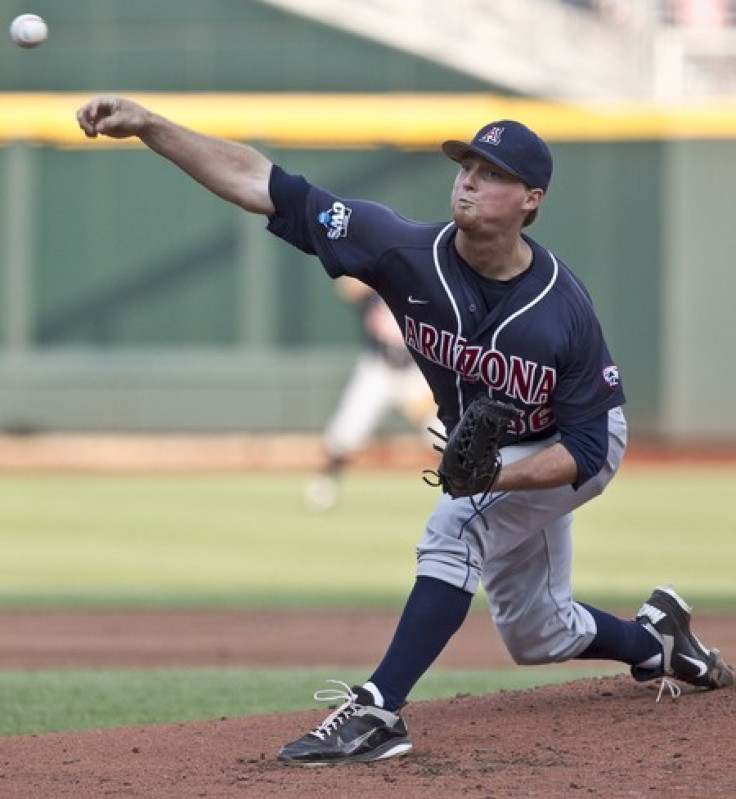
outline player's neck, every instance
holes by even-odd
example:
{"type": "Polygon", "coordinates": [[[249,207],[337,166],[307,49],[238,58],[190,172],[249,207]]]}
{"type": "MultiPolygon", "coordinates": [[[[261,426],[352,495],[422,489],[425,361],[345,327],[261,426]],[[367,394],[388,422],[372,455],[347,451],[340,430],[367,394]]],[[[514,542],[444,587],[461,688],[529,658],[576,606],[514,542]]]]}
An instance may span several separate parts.
{"type": "Polygon", "coordinates": [[[484,277],[505,281],[510,280],[529,268],[532,261],[532,252],[530,247],[521,236],[515,236],[512,240],[498,239],[476,239],[459,230],[455,242],[458,253],[469,266],[484,277]]]}

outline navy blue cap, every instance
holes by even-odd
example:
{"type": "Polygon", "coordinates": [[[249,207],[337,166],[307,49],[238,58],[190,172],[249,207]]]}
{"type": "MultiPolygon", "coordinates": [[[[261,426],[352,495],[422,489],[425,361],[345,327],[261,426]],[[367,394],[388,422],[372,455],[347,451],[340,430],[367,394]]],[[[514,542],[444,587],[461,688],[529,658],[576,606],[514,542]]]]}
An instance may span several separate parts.
{"type": "Polygon", "coordinates": [[[546,192],[551,179],[553,166],[552,157],[547,144],[530,129],[521,123],[511,120],[502,120],[487,124],[477,132],[471,142],[456,140],[445,141],[442,145],[443,152],[454,161],[459,161],[469,153],[475,153],[518,178],[530,188],[540,188],[546,192]]]}

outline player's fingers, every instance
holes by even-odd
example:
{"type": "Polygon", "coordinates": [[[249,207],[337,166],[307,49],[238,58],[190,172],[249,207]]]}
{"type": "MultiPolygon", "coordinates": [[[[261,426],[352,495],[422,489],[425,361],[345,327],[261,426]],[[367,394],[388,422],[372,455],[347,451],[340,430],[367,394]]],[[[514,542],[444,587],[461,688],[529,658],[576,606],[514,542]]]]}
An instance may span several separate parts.
{"type": "Polygon", "coordinates": [[[91,110],[91,118],[94,128],[97,133],[108,133],[114,128],[115,116],[119,107],[119,103],[117,98],[106,96],[100,96],[95,102],[91,110]]]}
{"type": "Polygon", "coordinates": [[[93,137],[97,135],[98,131],[96,127],[98,121],[100,117],[100,111],[103,98],[94,98],[89,102],[78,110],[77,115],[78,123],[87,136],[93,137]]]}
{"type": "Polygon", "coordinates": [[[117,108],[117,102],[116,98],[104,96],[94,98],[77,111],[77,117],[78,123],[87,136],[94,137],[100,133],[104,133],[108,125],[106,121],[114,113],[117,108]]]}
{"type": "Polygon", "coordinates": [[[92,119],[92,102],[90,102],[78,109],[76,115],[77,121],[79,126],[87,136],[92,137],[97,136],[92,119]]]}

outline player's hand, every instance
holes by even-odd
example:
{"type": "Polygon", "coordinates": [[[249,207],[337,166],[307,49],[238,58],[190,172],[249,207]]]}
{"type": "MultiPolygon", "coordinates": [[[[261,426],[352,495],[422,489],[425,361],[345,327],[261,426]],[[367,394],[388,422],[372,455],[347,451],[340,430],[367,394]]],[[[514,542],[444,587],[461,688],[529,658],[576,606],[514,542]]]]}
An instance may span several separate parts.
{"type": "Polygon", "coordinates": [[[77,111],[77,122],[88,138],[93,138],[101,134],[114,138],[124,138],[139,135],[150,118],[150,113],[140,105],[130,100],[123,98],[103,95],[94,98],[77,111]]]}

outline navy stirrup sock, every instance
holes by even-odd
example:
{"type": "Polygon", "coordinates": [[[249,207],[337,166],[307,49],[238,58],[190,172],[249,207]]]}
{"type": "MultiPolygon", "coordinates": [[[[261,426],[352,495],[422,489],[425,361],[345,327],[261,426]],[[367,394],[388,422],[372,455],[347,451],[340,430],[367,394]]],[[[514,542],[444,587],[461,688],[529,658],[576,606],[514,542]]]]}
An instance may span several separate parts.
{"type": "Polygon", "coordinates": [[[455,632],[460,628],[467,615],[473,595],[442,581],[428,577],[418,577],[408,599],[392,641],[382,661],[370,679],[382,694],[385,708],[394,711],[403,705],[407,696],[417,681],[439,655],[455,632]]]}
{"type": "Polygon", "coordinates": [[[661,653],[661,647],[657,640],[638,622],[631,620],[624,620],[583,603],[579,603],[589,611],[595,620],[597,628],[596,636],[586,650],[577,656],[578,659],[599,659],[620,661],[632,665],[642,663],[652,657],[661,653]]]}

